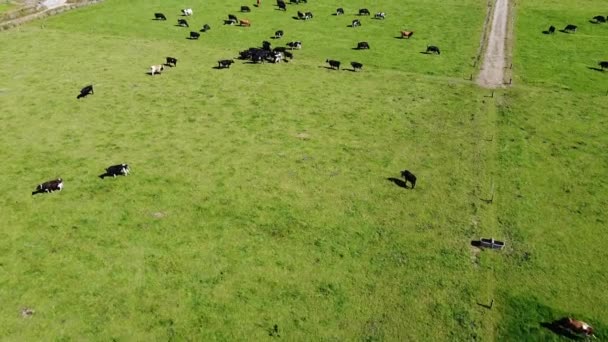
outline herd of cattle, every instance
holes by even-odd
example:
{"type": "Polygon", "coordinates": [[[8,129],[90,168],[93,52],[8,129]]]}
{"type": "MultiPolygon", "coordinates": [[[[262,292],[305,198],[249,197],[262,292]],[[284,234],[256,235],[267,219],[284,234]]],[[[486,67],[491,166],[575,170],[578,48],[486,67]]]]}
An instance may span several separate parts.
{"type": "MultiPolygon", "coordinates": [[[[604,16],[599,15],[594,17],[589,21],[592,23],[596,24],[607,23],[608,21],[608,16],[604,17],[604,16]]],[[[561,32],[568,33],[574,33],[578,30],[578,26],[571,24],[567,24],[561,31],[561,32]]],[[[601,61],[597,63],[600,67],[602,71],[603,71],[608,68],[608,61],[601,61]]],[[[556,29],[555,26],[551,25],[548,29],[547,31],[543,31],[543,33],[548,34],[554,34],[556,29]]]]}

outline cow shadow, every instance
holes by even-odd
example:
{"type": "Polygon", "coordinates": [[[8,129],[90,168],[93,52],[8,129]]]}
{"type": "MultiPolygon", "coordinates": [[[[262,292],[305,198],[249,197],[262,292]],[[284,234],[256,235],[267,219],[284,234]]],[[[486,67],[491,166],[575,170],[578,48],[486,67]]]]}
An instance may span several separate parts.
{"type": "Polygon", "coordinates": [[[345,71],[356,72],[356,69],[352,68],[353,69],[344,68],[340,70],[345,71]]]}
{"type": "Polygon", "coordinates": [[[187,37],[186,38],[186,39],[191,40],[199,40],[199,38],[187,37]]]}
{"type": "Polygon", "coordinates": [[[217,70],[230,69],[228,68],[224,68],[219,66],[215,66],[211,68],[217,70]]]}
{"type": "Polygon", "coordinates": [[[600,68],[594,67],[587,67],[588,69],[597,71],[602,72],[604,72],[604,70],[600,68]]]}
{"type": "Polygon", "coordinates": [[[164,19],[153,18],[150,20],[157,21],[166,21],[168,20],[164,19]]]}
{"type": "Polygon", "coordinates": [[[599,24],[602,23],[594,20],[593,20],[589,20],[590,23],[595,24],[599,24]]]}
{"type": "Polygon", "coordinates": [[[103,180],[105,177],[113,176],[111,175],[106,172],[104,173],[99,175],[98,177],[103,180]]]}
{"type": "Polygon", "coordinates": [[[296,16],[292,16],[292,19],[297,20],[298,20],[299,22],[300,18],[296,16]]]}
{"type": "Polygon", "coordinates": [[[396,185],[402,188],[403,188],[407,189],[408,187],[406,183],[402,180],[397,178],[392,177],[388,177],[387,180],[392,182],[396,185]]]}
{"type": "Polygon", "coordinates": [[[39,194],[46,193],[46,191],[42,190],[36,190],[32,192],[32,196],[38,195],[39,194]]]}
{"type": "Polygon", "coordinates": [[[177,24],[173,26],[176,27],[184,27],[188,28],[190,26],[179,25],[181,24],[177,24]]]}
{"type": "Polygon", "coordinates": [[[161,75],[163,74],[158,72],[154,73],[154,75],[150,72],[152,71],[149,71],[144,74],[151,76],[157,75],[161,75]]]}
{"type": "Polygon", "coordinates": [[[331,67],[327,66],[319,66],[320,68],[324,68],[330,70],[341,70],[339,69],[335,69],[331,67]]]}
{"type": "Polygon", "coordinates": [[[545,31],[542,31],[542,34],[548,35],[551,33],[547,30],[543,30],[545,31]]]}
{"type": "Polygon", "coordinates": [[[561,29],[557,31],[559,31],[559,32],[567,34],[571,34],[572,33],[563,29],[561,29]]]}
{"type": "Polygon", "coordinates": [[[584,339],[575,334],[569,330],[565,328],[560,324],[558,322],[554,321],[555,322],[544,322],[540,323],[540,326],[549,330],[556,334],[569,339],[574,340],[582,340],[584,339]]]}
{"type": "Polygon", "coordinates": [[[431,54],[431,53],[427,51],[422,51],[418,53],[429,55],[431,54]]]}

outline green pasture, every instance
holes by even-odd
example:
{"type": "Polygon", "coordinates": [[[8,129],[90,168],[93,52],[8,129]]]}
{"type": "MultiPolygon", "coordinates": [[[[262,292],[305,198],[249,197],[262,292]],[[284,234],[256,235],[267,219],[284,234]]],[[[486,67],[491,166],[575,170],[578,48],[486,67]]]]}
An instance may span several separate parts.
{"type": "MultiPolygon", "coordinates": [[[[606,340],[608,296],[602,290],[608,279],[603,269],[605,231],[608,158],[604,131],[608,101],[601,91],[608,75],[584,67],[592,62],[568,63],[567,48],[559,43],[544,52],[555,57],[549,62],[530,47],[561,38],[596,55],[602,51],[575,39],[588,30],[605,41],[608,27],[581,25],[575,35],[542,36],[533,15],[541,6],[518,4],[514,63],[515,87],[491,93],[466,80],[472,72],[486,10],[486,1],[402,1],[310,2],[279,12],[269,0],[245,15],[237,12],[242,3],[226,1],[107,0],[101,3],[0,32],[0,128],[0,158],[4,161],[0,181],[5,185],[0,197],[0,333],[3,340],[298,340],[432,341],[557,340],[561,338],[539,324],[567,315],[579,316],[598,328],[598,337],[606,340]],[[303,47],[289,63],[251,65],[237,59],[230,69],[216,70],[217,60],[236,57],[240,50],[260,45],[264,39],[278,45],[301,39],[303,47]],[[180,8],[193,7],[192,32],[207,23],[213,28],[196,41],[186,39],[190,30],[175,26],[180,8]],[[481,236],[507,240],[508,247],[502,252],[478,251],[469,244],[481,236]],[[36,184],[59,176],[66,182],[63,192],[31,196],[36,184]],[[417,189],[403,189],[387,179],[407,168],[418,176],[417,189]],[[385,21],[362,18],[362,28],[347,28],[361,7],[388,13],[385,21]],[[133,170],[129,177],[98,179],[106,166],[128,162],[133,170]],[[150,65],[163,63],[166,56],[178,57],[178,66],[153,77],[146,74],[150,65]],[[362,72],[327,70],[324,59],[338,59],[349,70],[351,60],[365,64],[362,72]],[[221,25],[229,13],[252,20],[251,28],[221,25]],[[94,83],[96,94],[76,101],[79,88],[94,83]],[[298,10],[314,12],[315,18],[306,22],[292,19],[298,10]],[[422,54],[428,43],[441,46],[441,56],[422,54]],[[416,31],[411,40],[396,39],[400,30],[416,31]],[[370,51],[354,51],[357,41],[369,41],[370,51]],[[164,12],[169,21],[153,21],[153,12],[164,12]],[[280,41],[269,38],[279,28],[286,32],[280,41]],[[33,317],[23,318],[21,308],[35,309],[33,317]],[[344,7],[346,16],[331,16],[337,7],[344,7]],[[494,299],[493,310],[483,307],[494,299]]],[[[549,4],[552,17],[573,15],[567,6],[549,4]]],[[[601,6],[602,1],[586,1],[584,16],[601,6]]]]}

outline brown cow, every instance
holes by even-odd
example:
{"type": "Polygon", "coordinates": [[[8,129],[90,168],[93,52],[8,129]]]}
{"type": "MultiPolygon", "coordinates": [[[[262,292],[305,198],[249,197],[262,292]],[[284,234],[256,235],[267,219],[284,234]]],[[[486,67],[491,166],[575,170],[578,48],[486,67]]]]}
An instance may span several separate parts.
{"type": "Polygon", "coordinates": [[[414,32],[412,31],[401,31],[401,38],[405,38],[409,39],[412,36],[414,32]]]}
{"type": "Polygon", "coordinates": [[[252,25],[251,24],[250,20],[246,19],[241,19],[240,22],[240,26],[244,26],[248,27],[252,25]]]}
{"type": "Polygon", "coordinates": [[[582,321],[578,320],[569,317],[565,317],[555,322],[560,326],[571,331],[576,334],[583,334],[586,336],[594,336],[594,331],[592,327],[588,324],[582,321]]]}

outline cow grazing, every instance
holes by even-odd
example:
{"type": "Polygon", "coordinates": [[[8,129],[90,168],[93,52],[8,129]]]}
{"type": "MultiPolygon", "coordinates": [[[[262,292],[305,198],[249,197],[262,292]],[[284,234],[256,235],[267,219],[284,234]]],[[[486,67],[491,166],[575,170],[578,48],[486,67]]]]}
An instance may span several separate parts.
{"type": "Polygon", "coordinates": [[[55,191],[61,191],[63,187],[63,182],[62,178],[58,178],[53,180],[42,183],[37,186],[35,191],[31,193],[34,195],[40,193],[47,193],[55,191]]]}
{"type": "Polygon", "coordinates": [[[606,18],[605,18],[602,16],[597,16],[593,17],[593,20],[595,20],[595,22],[600,23],[606,23],[606,18]]]}
{"type": "Polygon", "coordinates": [[[211,29],[211,28],[208,24],[204,24],[200,31],[201,32],[205,32],[211,29]]]}
{"type": "Polygon", "coordinates": [[[277,5],[280,11],[281,10],[286,11],[286,3],[282,1],[277,1],[277,5]]]}
{"type": "Polygon", "coordinates": [[[287,43],[287,46],[291,48],[292,50],[295,49],[301,49],[302,45],[301,41],[293,41],[295,42],[291,42],[287,43]]]}
{"type": "Polygon", "coordinates": [[[405,170],[401,171],[401,176],[403,177],[405,181],[404,185],[407,186],[407,185],[408,180],[411,184],[411,189],[415,189],[414,188],[416,184],[416,176],[408,170],[405,170]]]}
{"type": "Polygon", "coordinates": [[[182,15],[187,16],[192,16],[193,14],[193,10],[190,8],[186,8],[188,9],[183,9],[181,10],[182,14],[182,15]]]}
{"type": "Polygon", "coordinates": [[[370,47],[368,43],[369,42],[358,42],[357,47],[357,49],[370,49],[370,47]]]}
{"type": "Polygon", "coordinates": [[[588,323],[568,317],[565,317],[560,319],[553,322],[554,326],[570,331],[575,334],[581,334],[587,337],[591,337],[594,336],[594,329],[588,323]]]}
{"type": "Polygon", "coordinates": [[[304,16],[304,20],[308,20],[313,18],[313,13],[311,12],[305,12],[304,16]]]}
{"type": "Polygon", "coordinates": [[[247,6],[241,6],[240,11],[243,12],[249,12],[251,11],[249,7],[247,6]]]}
{"type": "Polygon", "coordinates": [[[114,178],[121,175],[127,176],[130,172],[130,168],[129,168],[128,164],[124,163],[121,164],[113,165],[105,169],[105,173],[99,176],[102,180],[106,177],[111,176],[114,178]]]}
{"type": "Polygon", "coordinates": [[[401,31],[401,38],[405,38],[408,39],[415,33],[412,31],[401,31]]]}
{"type": "Polygon", "coordinates": [[[377,19],[385,19],[385,13],[383,12],[379,12],[375,14],[374,18],[377,19]]]}
{"type": "Polygon", "coordinates": [[[351,62],[351,65],[353,69],[353,71],[360,70],[362,70],[363,64],[358,62],[351,62]]]}
{"type": "Polygon", "coordinates": [[[339,15],[344,15],[344,9],[342,8],[337,8],[336,13],[334,14],[339,15]]]}
{"type": "Polygon", "coordinates": [[[603,70],[608,68],[608,61],[601,61],[597,64],[601,67],[602,71],[603,71],[603,70]]]}
{"type": "Polygon", "coordinates": [[[170,66],[174,66],[175,67],[177,63],[177,59],[173,57],[166,57],[166,65],[170,66]]]}
{"type": "Polygon", "coordinates": [[[230,59],[230,60],[225,59],[227,60],[222,60],[218,61],[218,67],[219,69],[226,68],[230,68],[230,65],[234,63],[234,60],[230,59]]]}
{"type": "Polygon", "coordinates": [[[548,30],[549,35],[550,34],[554,34],[554,33],[556,29],[553,25],[551,25],[548,30]]]}
{"type": "Polygon", "coordinates": [[[77,96],[77,100],[78,99],[85,97],[90,94],[94,94],[93,89],[93,85],[88,85],[86,86],[80,90],[80,94],[77,96]]]}
{"type": "Polygon", "coordinates": [[[162,13],[155,13],[154,16],[155,16],[155,20],[167,20],[166,16],[162,13]]]}
{"type": "Polygon", "coordinates": [[[358,15],[359,13],[360,17],[362,15],[370,15],[370,11],[368,9],[365,8],[359,9],[358,15]]]}
{"type": "Polygon", "coordinates": [[[189,26],[188,22],[184,19],[178,19],[178,26],[186,27],[190,27],[189,26]]]}
{"type": "Polygon", "coordinates": [[[189,37],[189,39],[195,40],[199,39],[200,35],[200,33],[192,31],[191,30],[189,37]]]}
{"type": "Polygon", "coordinates": [[[299,11],[297,11],[297,15],[300,20],[305,20],[305,14],[303,12],[299,11]]]}
{"type": "Polygon", "coordinates": [[[150,68],[150,75],[159,74],[164,70],[164,66],[162,65],[152,65],[150,68]]]}
{"type": "Polygon", "coordinates": [[[229,20],[233,20],[234,22],[238,22],[238,18],[234,15],[233,14],[229,14],[228,17],[229,20]]]}
{"type": "Polygon", "coordinates": [[[431,53],[440,54],[440,49],[436,46],[434,46],[430,45],[432,46],[427,46],[426,52],[427,54],[431,53]]]}
{"type": "Polygon", "coordinates": [[[571,33],[569,32],[575,33],[577,29],[577,26],[575,25],[569,24],[563,29],[564,32],[571,33]]]}
{"type": "Polygon", "coordinates": [[[240,22],[240,26],[249,27],[251,26],[251,24],[250,20],[245,19],[241,19],[240,22]]]}
{"type": "Polygon", "coordinates": [[[352,28],[356,27],[361,26],[361,24],[360,20],[356,19],[352,21],[351,27],[354,27],[352,28]]]}
{"type": "Polygon", "coordinates": [[[340,62],[335,60],[331,60],[327,59],[326,62],[327,63],[329,64],[331,69],[335,69],[339,70],[340,68],[340,62]]]}
{"type": "Polygon", "coordinates": [[[281,38],[284,34],[283,30],[279,30],[275,32],[274,37],[276,39],[277,39],[281,38]]]}

